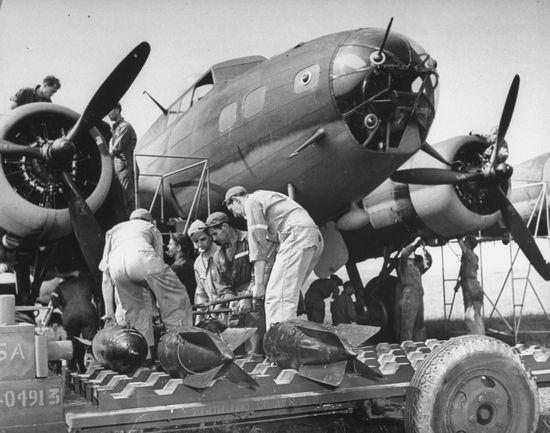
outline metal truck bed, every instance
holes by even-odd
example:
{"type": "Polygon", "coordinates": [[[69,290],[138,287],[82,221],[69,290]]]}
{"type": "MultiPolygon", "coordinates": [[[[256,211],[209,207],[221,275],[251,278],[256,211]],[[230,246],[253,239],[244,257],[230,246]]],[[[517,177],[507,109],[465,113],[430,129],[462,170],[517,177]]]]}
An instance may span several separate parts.
{"type": "MultiPolygon", "coordinates": [[[[69,390],[65,399],[65,422],[72,432],[121,432],[208,427],[229,423],[258,422],[351,411],[370,399],[393,398],[402,398],[416,368],[433,348],[443,342],[435,340],[428,340],[422,343],[405,342],[400,345],[383,343],[358,349],[359,359],[382,374],[382,379],[368,378],[347,372],[342,383],[338,388],[331,388],[297,375],[295,370],[283,370],[259,356],[237,359],[237,363],[254,377],[260,386],[255,390],[239,386],[223,378],[217,380],[211,387],[201,390],[193,389],[183,385],[181,379],[173,379],[165,373],[147,369],[140,369],[132,376],[120,375],[115,372],[98,368],[92,369],[83,375],[72,374],[68,380],[69,390]]],[[[528,347],[516,346],[516,350],[535,376],[539,386],[550,386],[550,352],[535,346],[528,347]]]]}

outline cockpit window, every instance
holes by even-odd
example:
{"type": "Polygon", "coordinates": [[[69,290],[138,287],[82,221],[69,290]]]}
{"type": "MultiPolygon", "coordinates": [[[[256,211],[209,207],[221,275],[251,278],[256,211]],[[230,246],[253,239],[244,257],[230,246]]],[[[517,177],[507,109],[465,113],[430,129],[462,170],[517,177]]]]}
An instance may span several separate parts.
{"type": "Polygon", "coordinates": [[[213,77],[211,72],[208,72],[194,87],[193,95],[192,100],[192,105],[205,96],[211,91],[214,86],[213,77]]]}
{"type": "Polygon", "coordinates": [[[191,104],[191,98],[192,92],[189,90],[174,102],[168,109],[168,117],[167,126],[171,125],[179,116],[187,111],[191,104]]]}
{"type": "Polygon", "coordinates": [[[365,29],[353,35],[348,44],[341,45],[333,60],[331,75],[332,90],[338,110],[344,118],[356,140],[364,147],[374,150],[385,150],[399,145],[403,133],[409,123],[414,122],[418,126],[421,140],[425,140],[435,114],[438,96],[438,76],[436,70],[436,63],[418,44],[396,33],[389,36],[387,43],[381,53],[379,45],[384,37],[374,29],[365,29]]]}

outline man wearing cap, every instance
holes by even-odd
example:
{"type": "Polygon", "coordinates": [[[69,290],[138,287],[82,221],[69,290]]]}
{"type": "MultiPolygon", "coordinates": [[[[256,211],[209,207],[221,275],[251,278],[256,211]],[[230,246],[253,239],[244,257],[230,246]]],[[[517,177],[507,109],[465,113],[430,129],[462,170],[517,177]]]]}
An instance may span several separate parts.
{"type": "Polygon", "coordinates": [[[114,299],[113,282],[120,305],[117,305],[117,323],[132,326],[142,333],[150,347],[154,346],[151,291],[159,306],[161,317],[167,329],[171,330],[183,325],[192,325],[191,305],[185,288],[174,272],[163,260],[163,244],[161,234],[152,222],[152,215],[146,209],[137,209],[131,213],[129,221],[118,224],[107,232],[105,246],[100,268],[104,272],[103,285],[103,294],[107,320],[112,320],[114,313],[114,299]]]}
{"type": "Polygon", "coordinates": [[[243,217],[247,220],[250,261],[254,263],[255,282],[252,291],[253,297],[257,299],[265,298],[266,326],[279,322],[296,318],[298,302],[302,286],[321,256],[323,248],[323,240],[320,231],[306,210],[293,200],[279,192],[260,190],[250,194],[241,185],[228,189],[225,198],[226,207],[235,215],[243,217]],[[272,244],[277,244],[278,249],[270,276],[266,286],[264,270],[272,244]]]}
{"type": "MultiPolygon", "coordinates": [[[[215,301],[220,299],[225,295],[230,295],[228,288],[221,284],[219,273],[218,273],[213,261],[214,254],[218,251],[219,247],[214,243],[206,225],[203,221],[197,219],[190,225],[187,233],[194,245],[198,255],[194,263],[195,279],[197,284],[194,303],[199,304],[215,301]]],[[[202,320],[199,314],[196,319],[197,324],[202,320]]],[[[221,306],[216,307],[221,309],[221,306]]]]}
{"type": "MultiPolygon", "coordinates": [[[[239,230],[232,225],[228,216],[222,212],[214,212],[205,220],[214,242],[220,246],[219,250],[214,254],[214,263],[221,278],[221,282],[229,288],[235,296],[251,295],[251,288],[254,282],[252,273],[253,267],[249,260],[249,247],[246,232],[239,230]]],[[[263,304],[259,302],[252,306],[251,299],[241,299],[232,305],[233,312],[239,317],[236,327],[254,327],[258,329],[251,339],[246,342],[245,350],[249,353],[263,353],[262,343],[265,332],[265,314],[263,304]]]]}
{"type": "Polygon", "coordinates": [[[418,341],[424,341],[426,338],[426,329],[424,321],[423,289],[422,284],[422,275],[430,266],[424,258],[425,253],[421,255],[415,255],[415,249],[420,246],[425,252],[421,238],[417,237],[414,241],[403,249],[398,256],[398,273],[400,284],[398,284],[396,298],[395,329],[398,334],[399,341],[405,341],[409,340],[418,341]]]}
{"type": "Polygon", "coordinates": [[[477,334],[484,335],[485,331],[482,314],[483,300],[483,290],[477,276],[479,265],[479,259],[474,250],[478,243],[475,236],[469,235],[463,239],[459,239],[458,242],[462,250],[461,265],[455,291],[462,287],[464,306],[465,311],[464,316],[465,323],[468,334],[477,334]]]}

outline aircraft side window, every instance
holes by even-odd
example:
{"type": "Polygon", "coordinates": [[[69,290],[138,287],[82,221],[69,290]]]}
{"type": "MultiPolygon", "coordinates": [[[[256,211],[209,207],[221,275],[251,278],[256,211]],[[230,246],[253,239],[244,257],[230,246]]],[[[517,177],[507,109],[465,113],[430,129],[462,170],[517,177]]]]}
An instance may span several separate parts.
{"type": "Polygon", "coordinates": [[[262,110],[265,104],[265,98],[266,90],[265,86],[262,86],[253,90],[246,96],[244,100],[243,113],[244,117],[248,118],[256,114],[262,110]]]}
{"type": "Polygon", "coordinates": [[[229,130],[233,125],[236,121],[237,103],[235,102],[223,108],[220,114],[219,121],[219,132],[223,133],[229,130]]]}
{"type": "Polygon", "coordinates": [[[203,84],[205,85],[197,86],[194,91],[193,96],[193,104],[194,104],[199,100],[201,99],[212,90],[213,86],[213,84],[203,84]]]}

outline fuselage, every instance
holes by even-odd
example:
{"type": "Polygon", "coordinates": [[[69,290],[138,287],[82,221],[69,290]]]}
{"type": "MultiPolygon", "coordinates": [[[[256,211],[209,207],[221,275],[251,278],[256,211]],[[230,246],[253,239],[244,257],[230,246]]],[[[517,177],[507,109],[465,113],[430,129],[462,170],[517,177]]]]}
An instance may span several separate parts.
{"type": "MultiPolygon", "coordinates": [[[[358,200],[370,192],[417,151],[427,134],[435,113],[437,78],[434,61],[415,43],[396,33],[391,33],[383,50],[385,60],[380,64],[377,56],[385,31],[377,29],[362,29],[329,35],[300,45],[268,60],[258,57],[237,59],[216,65],[170,106],[168,114],[161,116],[139,142],[136,149],[137,161],[141,174],[139,180],[140,206],[150,206],[159,178],[146,176],[171,173],[198,161],[169,158],[144,157],[139,154],[203,158],[208,161],[210,198],[214,209],[220,206],[225,192],[230,186],[243,185],[250,190],[269,189],[287,193],[290,183],[298,201],[309,211],[319,224],[330,220],[347,209],[351,201],[358,200]]],[[[166,177],[164,182],[165,216],[185,216],[192,202],[201,173],[201,166],[166,177]]],[[[206,200],[201,201],[204,214],[206,200]]]]}

